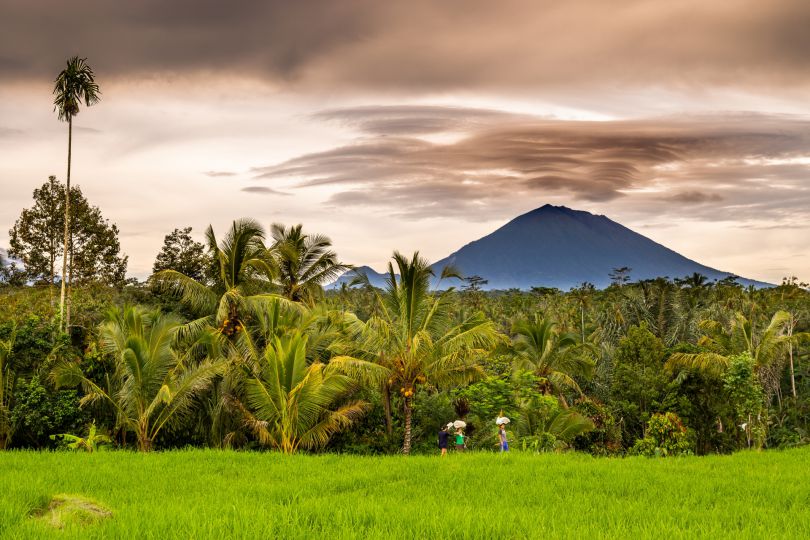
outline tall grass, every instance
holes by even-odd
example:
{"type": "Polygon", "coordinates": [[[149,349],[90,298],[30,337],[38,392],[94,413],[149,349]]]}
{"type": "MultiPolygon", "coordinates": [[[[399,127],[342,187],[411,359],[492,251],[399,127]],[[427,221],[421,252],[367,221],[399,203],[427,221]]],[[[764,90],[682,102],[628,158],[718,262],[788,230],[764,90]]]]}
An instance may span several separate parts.
{"type": "Polygon", "coordinates": [[[678,538],[810,538],[810,448],[787,451],[670,459],[597,459],[584,455],[469,454],[438,457],[283,456],[272,453],[243,453],[199,450],[146,454],[114,452],[96,454],[12,452],[0,453],[0,537],[5,538],[269,538],[678,538]],[[74,525],[58,532],[28,515],[58,493],[78,494],[94,499],[113,510],[113,518],[80,529],[74,525]]]}

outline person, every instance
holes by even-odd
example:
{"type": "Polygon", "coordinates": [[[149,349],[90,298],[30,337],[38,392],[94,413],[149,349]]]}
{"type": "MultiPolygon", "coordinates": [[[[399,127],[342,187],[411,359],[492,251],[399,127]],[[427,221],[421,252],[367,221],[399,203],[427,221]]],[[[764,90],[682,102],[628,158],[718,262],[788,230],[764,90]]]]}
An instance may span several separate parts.
{"type": "Polygon", "coordinates": [[[455,435],[455,442],[457,451],[463,452],[465,448],[465,438],[463,432],[461,428],[457,428],[455,435]]]}
{"type": "Polygon", "coordinates": [[[449,438],[449,434],[447,430],[447,427],[443,426],[438,434],[438,446],[441,452],[441,456],[444,457],[447,453],[449,438]]]}
{"type": "Polygon", "coordinates": [[[498,432],[500,444],[500,452],[504,452],[509,450],[508,444],[508,440],[504,424],[499,425],[499,432],[498,432]]]}

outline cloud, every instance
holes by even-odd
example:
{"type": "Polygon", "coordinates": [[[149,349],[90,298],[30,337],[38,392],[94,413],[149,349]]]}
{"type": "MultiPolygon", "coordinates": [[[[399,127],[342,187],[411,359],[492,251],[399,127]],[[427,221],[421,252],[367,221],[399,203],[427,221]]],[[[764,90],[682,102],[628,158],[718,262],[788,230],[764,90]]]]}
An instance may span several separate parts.
{"type": "Polygon", "coordinates": [[[697,204],[712,202],[717,202],[723,200],[722,196],[716,193],[707,193],[695,190],[691,191],[684,191],[667,197],[667,200],[680,203],[697,204]]]}
{"type": "Polygon", "coordinates": [[[24,134],[22,130],[10,128],[0,127],[0,138],[9,137],[15,137],[24,134]]]}
{"type": "Polygon", "coordinates": [[[598,87],[603,90],[630,87],[670,86],[685,89],[704,85],[754,89],[771,95],[810,85],[810,31],[810,3],[793,0],[710,2],[699,0],[651,3],[640,0],[582,0],[570,3],[551,0],[469,0],[390,2],[367,0],[292,2],[280,0],[247,0],[231,4],[216,0],[146,0],[114,4],[103,0],[44,0],[34,3],[15,0],[0,0],[0,10],[8,23],[0,35],[0,51],[15,51],[0,57],[0,76],[5,80],[52,79],[70,53],[86,54],[102,80],[125,80],[134,75],[159,76],[194,73],[225,81],[236,74],[299,88],[436,92],[469,88],[527,91],[533,95],[566,93],[573,87],[598,87]]]}
{"type": "Polygon", "coordinates": [[[207,176],[214,178],[223,177],[229,177],[234,176],[238,173],[230,171],[229,171],[207,171],[203,173],[207,176]]]}
{"type": "Polygon", "coordinates": [[[249,186],[241,189],[241,191],[249,193],[253,193],[265,195],[269,195],[290,196],[290,194],[271,189],[271,188],[259,186],[249,186]]]}
{"type": "Polygon", "coordinates": [[[370,107],[322,113],[317,117],[351,123],[360,131],[355,142],[324,151],[306,154],[278,164],[251,169],[257,179],[294,180],[299,188],[332,185],[342,189],[329,199],[329,204],[379,208],[405,217],[460,216],[471,220],[500,218],[514,207],[514,200],[543,200],[554,194],[586,202],[606,202],[629,198],[665,206],[677,203],[696,207],[689,211],[706,219],[742,218],[798,211],[806,215],[810,206],[810,120],[793,116],[740,113],[592,122],[553,120],[480,111],[413,107],[406,108],[370,107]],[[442,135],[441,129],[464,129],[461,135],[447,142],[427,140],[420,134],[442,135]]]}

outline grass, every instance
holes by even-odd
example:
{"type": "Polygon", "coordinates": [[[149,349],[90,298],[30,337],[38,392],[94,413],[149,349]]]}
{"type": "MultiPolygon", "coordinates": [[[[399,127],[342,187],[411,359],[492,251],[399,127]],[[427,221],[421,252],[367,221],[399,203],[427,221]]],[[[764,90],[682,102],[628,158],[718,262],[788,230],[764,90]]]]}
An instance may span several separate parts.
{"type": "Polygon", "coordinates": [[[16,452],[0,453],[0,538],[273,538],[594,538],[810,538],[810,448],[792,450],[676,459],[598,459],[583,455],[472,454],[435,457],[283,456],[271,453],[245,453],[198,450],[143,454],[116,452],[91,454],[16,452]],[[85,525],[71,520],[59,531],[37,516],[47,509],[54,496],[64,493],[87,498],[109,509],[113,516],[85,525]]]}

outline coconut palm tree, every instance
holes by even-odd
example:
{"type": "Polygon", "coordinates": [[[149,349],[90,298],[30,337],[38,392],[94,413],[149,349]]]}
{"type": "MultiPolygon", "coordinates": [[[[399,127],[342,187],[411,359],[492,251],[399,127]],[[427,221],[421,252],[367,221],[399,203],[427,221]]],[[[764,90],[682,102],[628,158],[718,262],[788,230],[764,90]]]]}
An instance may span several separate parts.
{"type": "Polygon", "coordinates": [[[789,338],[783,333],[790,320],[790,314],[784,311],[777,311],[763,330],[757,334],[754,324],[740,312],[736,313],[735,318],[728,328],[718,321],[710,320],[701,321],[700,326],[704,333],[697,343],[706,350],[699,353],[673,353],[667,361],[667,365],[670,369],[681,368],[693,368],[709,374],[720,375],[728,368],[731,356],[747,352],[753,358],[755,367],[759,371],[768,366],[783,352],[783,348],[789,338]]]}
{"type": "Polygon", "coordinates": [[[262,445],[270,446],[284,453],[294,453],[300,448],[312,449],[324,446],[332,435],[352,425],[366,411],[367,403],[357,400],[344,401],[359,384],[359,380],[348,373],[362,371],[369,375],[384,375],[384,369],[374,364],[346,357],[335,357],[329,363],[307,362],[308,337],[297,331],[290,335],[273,338],[261,352],[250,345],[246,366],[250,374],[244,381],[244,397],[226,396],[227,405],[238,412],[246,426],[262,445]]]}
{"type": "Polygon", "coordinates": [[[178,295],[181,302],[191,310],[197,318],[185,326],[180,333],[184,336],[195,335],[205,328],[216,328],[222,336],[233,337],[244,328],[244,319],[250,311],[249,298],[258,301],[267,296],[273,288],[272,278],[276,273],[274,261],[264,244],[264,230],[254,219],[242,219],[234,221],[222,241],[218,242],[211,225],[206,232],[207,243],[216,268],[214,284],[208,285],[174,270],[165,270],[155,273],[150,279],[157,289],[171,291],[178,295]]]}
{"type": "Polygon", "coordinates": [[[149,451],[163,428],[179,424],[192,412],[195,398],[210,385],[213,379],[224,372],[226,365],[222,359],[204,361],[192,366],[174,348],[180,323],[174,316],[162,314],[158,311],[150,312],[138,307],[127,306],[110,310],[99,329],[101,350],[111,355],[115,368],[110,387],[106,391],[84,374],[79,364],[72,361],[63,361],[55,366],[51,373],[52,380],[59,386],[81,385],[85,393],[80,405],[102,400],[112,406],[123,429],[135,433],[140,451],[149,451]]]}
{"type": "Polygon", "coordinates": [[[570,388],[581,394],[583,394],[576,380],[577,377],[590,377],[594,366],[592,347],[588,344],[579,343],[574,333],[560,333],[555,322],[543,318],[538,314],[531,320],[518,321],[512,328],[513,337],[511,350],[516,368],[531,371],[542,380],[542,390],[545,394],[557,396],[563,406],[568,407],[563,393],[570,388]]]}
{"type": "Polygon", "coordinates": [[[302,225],[290,226],[289,228],[277,223],[271,226],[273,241],[272,249],[278,269],[277,280],[285,297],[296,302],[303,302],[312,305],[321,292],[321,286],[335,279],[351,267],[338,261],[336,253],[329,249],[332,243],[328,237],[321,235],[307,235],[302,232],[302,225]]]}
{"type": "Polygon", "coordinates": [[[56,78],[53,92],[55,96],[54,107],[60,121],[67,121],[69,134],[68,143],[67,171],[65,197],[64,242],[60,301],[60,321],[64,322],[65,330],[69,324],[70,314],[69,297],[67,301],[67,312],[65,314],[67,269],[69,254],[70,186],[71,174],[72,140],[72,118],[80,112],[80,105],[83,101],[87,107],[99,102],[101,92],[94,78],[94,73],[91,67],[86,63],[86,59],[75,56],[67,60],[66,68],[62,70],[56,78]]]}
{"type": "MultiPolygon", "coordinates": [[[[389,377],[383,388],[384,396],[388,396],[391,389],[398,388],[403,398],[404,428],[403,453],[408,454],[411,448],[412,414],[415,391],[418,385],[433,387],[468,381],[481,374],[477,361],[490,351],[500,338],[493,323],[478,312],[458,320],[454,318],[452,305],[453,289],[431,293],[430,282],[434,275],[428,262],[416,252],[410,260],[396,251],[393,257],[397,272],[391,262],[388,267],[387,288],[381,293],[375,290],[376,312],[364,325],[360,346],[368,356],[387,368],[389,377]]],[[[441,278],[459,277],[452,269],[445,268],[441,278]]],[[[367,277],[357,280],[370,287],[367,277]]],[[[386,403],[388,414],[391,405],[386,403]]]]}

